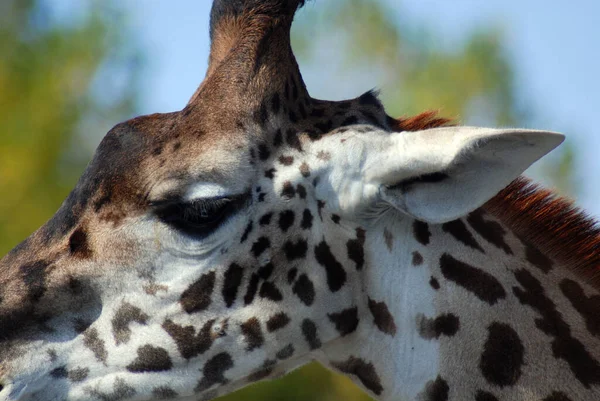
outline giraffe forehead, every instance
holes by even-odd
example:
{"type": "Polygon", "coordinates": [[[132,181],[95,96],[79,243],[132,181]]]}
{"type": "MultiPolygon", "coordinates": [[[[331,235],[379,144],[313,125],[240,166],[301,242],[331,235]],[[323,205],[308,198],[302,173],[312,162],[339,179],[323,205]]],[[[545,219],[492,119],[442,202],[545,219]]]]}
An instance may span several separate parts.
{"type": "Polygon", "coordinates": [[[112,203],[142,205],[156,187],[176,187],[194,182],[223,183],[238,175],[237,171],[247,166],[249,141],[244,132],[239,130],[226,130],[205,124],[200,121],[189,121],[184,117],[183,112],[137,118],[118,126],[109,132],[99,147],[96,156],[87,172],[78,185],[82,196],[89,195],[90,191],[85,189],[91,183],[97,186],[99,192],[91,196],[103,196],[103,203],[96,199],[95,209],[97,210],[112,203]]]}

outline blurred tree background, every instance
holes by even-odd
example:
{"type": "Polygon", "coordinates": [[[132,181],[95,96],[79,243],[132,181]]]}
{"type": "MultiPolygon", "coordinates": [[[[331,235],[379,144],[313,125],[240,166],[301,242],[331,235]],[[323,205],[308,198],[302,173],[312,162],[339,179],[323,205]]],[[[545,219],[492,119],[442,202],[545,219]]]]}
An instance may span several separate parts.
{"type": "MultiPolygon", "coordinates": [[[[80,14],[65,20],[55,17],[41,0],[2,0],[0,6],[0,183],[0,255],[4,254],[42,224],[55,212],[82,172],[93,151],[92,147],[111,126],[134,115],[138,109],[136,99],[140,89],[139,80],[143,50],[127,27],[127,15],[111,0],[89,0],[80,14]]],[[[440,109],[443,115],[457,118],[459,122],[495,126],[527,126],[534,115],[526,100],[517,99],[512,61],[503,48],[503,32],[493,27],[475,32],[457,48],[440,48],[431,33],[417,22],[395,18],[383,0],[331,0],[322,6],[305,9],[298,19],[294,32],[294,47],[303,66],[319,65],[319,47],[331,45],[313,38],[336,38],[335,53],[345,70],[368,69],[382,76],[383,100],[390,115],[408,115],[431,109],[440,109]]],[[[346,378],[333,374],[316,365],[310,365],[276,382],[258,384],[222,399],[254,401],[356,401],[370,399],[346,378]]],[[[567,148],[552,161],[541,166],[537,173],[566,193],[573,193],[573,149],[567,148]]]]}
{"type": "Polygon", "coordinates": [[[80,14],[61,19],[45,1],[27,0],[1,0],[0,8],[0,194],[0,255],[5,254],[53,215],[80,175],[91,157],[90,140],[97,142],[112,124],[134,115],[136,108],[137,78],[139,74],[141,52],[127,28],[125,17],[112,1],[100,0],[86,2],[80,14]]]}

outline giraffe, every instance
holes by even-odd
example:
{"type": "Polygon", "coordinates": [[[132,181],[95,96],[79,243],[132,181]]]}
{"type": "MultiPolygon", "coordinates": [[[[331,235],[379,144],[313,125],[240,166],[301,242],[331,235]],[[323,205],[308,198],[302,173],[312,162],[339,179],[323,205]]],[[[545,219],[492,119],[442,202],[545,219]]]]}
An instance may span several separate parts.
{"type": "Polygon", "coordinates": [[[310,98],[290,47],[289,30],[301,0],[215,0],[211,13],[211,54],[206,77],[185,108],[178,112],[139,117],[115,126],[105,137],[80,180],[53,218],[0,261],[0,400],[209,400],[260,380],[277,378],[312,360],[347,375],[377,400],[591,401],[600,399],[600,283],[598,279],[600,228],[567,201],[519,176],[525,169],[563,142],[563,136],[551,132],[454,126],[431,113],[400,119],[389,118],[374,91],[341,103],[310,98]]]}

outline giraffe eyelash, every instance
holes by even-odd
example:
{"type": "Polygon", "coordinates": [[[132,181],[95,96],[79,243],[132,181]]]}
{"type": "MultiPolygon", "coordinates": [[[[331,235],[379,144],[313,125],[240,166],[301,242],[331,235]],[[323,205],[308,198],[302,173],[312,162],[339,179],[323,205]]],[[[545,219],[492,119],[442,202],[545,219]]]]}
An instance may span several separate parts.
{"type": "Polygon", "coordinates": [[[187,235],[198,237],[205,237],[211,233],[236,212],[245,205],[248,197],[247,194],[233,197],[224,197],[201,199],[190,201],[176,200],[154,203],[152,206],[157,217],[164,223],[187,235]]]}

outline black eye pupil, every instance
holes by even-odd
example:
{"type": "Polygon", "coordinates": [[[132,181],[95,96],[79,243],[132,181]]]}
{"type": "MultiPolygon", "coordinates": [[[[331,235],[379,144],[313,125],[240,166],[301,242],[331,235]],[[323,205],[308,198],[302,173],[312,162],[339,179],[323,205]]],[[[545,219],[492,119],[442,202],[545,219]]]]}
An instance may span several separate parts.
{"type": "Polygon", "coordinates": [[[243,205],[245,197],[229,198],[205,199],[191,202],[179,201],[170,203],[157,208],[156,213],[160,220],[172,227],[190,236],[201,237],[208,235],[243,205]]]}

